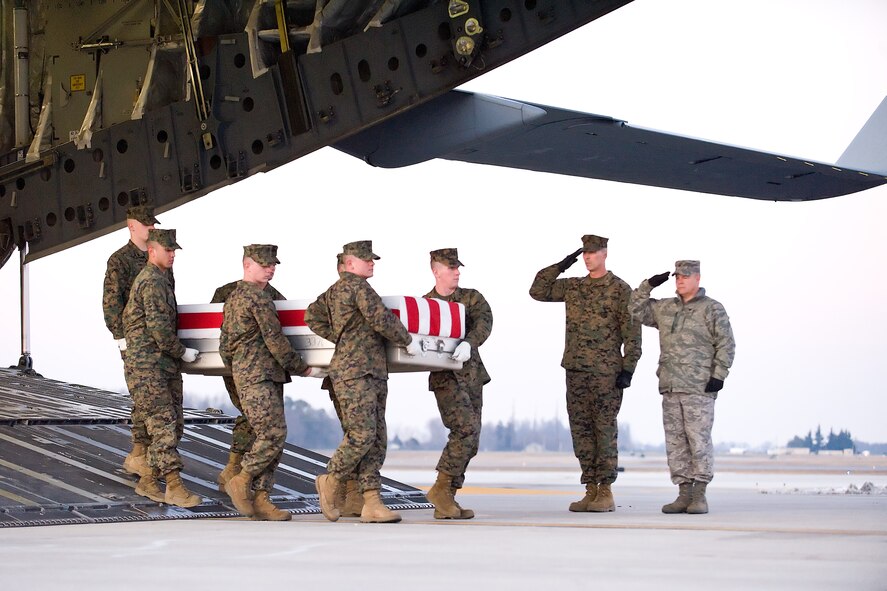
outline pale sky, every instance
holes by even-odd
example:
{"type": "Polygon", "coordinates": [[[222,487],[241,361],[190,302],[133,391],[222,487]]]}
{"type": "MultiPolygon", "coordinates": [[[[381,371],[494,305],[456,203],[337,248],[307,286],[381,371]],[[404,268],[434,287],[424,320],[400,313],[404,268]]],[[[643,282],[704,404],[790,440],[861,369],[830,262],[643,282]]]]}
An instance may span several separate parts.
{"type": "MultiPolygon", "coordinates": [[[[371,284],[383,295],[421,295],[433,287],[427,252],[456,246],[464,263],[461,285],[481,290],[491,304],[495,319],[492,337],[480,350],[493,380],[484,390],[484,421],[565,418],[563,350],[564,304],[535,302],[527,293],[535,273],[579,247],[582,234],[591,233],[610,237],[608,268],[635,288],[644,278],[673,268],[675,259],[701,259],[703,285],[729,312],[737,344],[736,361],[716,406],[714,441],[779,444],[814,427],[845,429],[864,441],[887,441],[887,400],[882,369],[887,353],[884,289],[887,285],[887,187],[812,203],[773,203],[441,161],[395,170],[374,169],[333,149],[325,149],[265,174],[257,175],[159,216],[162,228],[176,228],[181,246],[175,265],[179,304],[207,302],[218,285],[240,278],[242,245],[255,242],[278,243],[281,261],[273,284],[291,299],[311,299],[335,281],[334,255],[349,241],[372,238],[379,260],[371,284]]],[[[507,66],[480,77],[465,89],[623,119],[634,125],[825,162],[835,162],[887,92],[887,4],[881,0],[752,0],[741,2],[637,0],[631,4],[507,66]]],[[[30,264],[32,345],[35,368],[46,377],[115,390],[124,388],[121,360],[101,314],[101,287],[107,257],[129,238],[123,230],[30,264]]],[[[645,327],[643,355],[619,416],[638,442],[657,443],[663,440],[657,383],[658,333],[645,327]]],[[[437,410],[423,374],[395,374],[389,379],[388,434],[421,437],[437,410]]],[[[0,364],[13,365],[20,355],[17,253],[0,272],[0,364]]],[[[285,392],[333,412],[318,380],[296,379],[285,392]]],[[[185,376],[186,398],[225,394],[220,379],[185,376]]],[[[674,294],[671,280],[652,293],[661,299],[674,294]]],[[[583,275],[581,260],[563,276],[583,275]]]]}

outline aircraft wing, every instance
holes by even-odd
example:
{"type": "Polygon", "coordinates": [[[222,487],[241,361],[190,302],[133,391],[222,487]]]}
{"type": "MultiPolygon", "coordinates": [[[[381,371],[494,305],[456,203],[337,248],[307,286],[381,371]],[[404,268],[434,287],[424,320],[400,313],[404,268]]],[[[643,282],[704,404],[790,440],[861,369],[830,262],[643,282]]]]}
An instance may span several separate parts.
{"type": "Polygon", "coordinates": [[[452,91],[395,119],[391,119],[340,142],[335,147],[378,167],[397,167],[437,158],[715,194],[776,201],[807,201],[845,195],[887,183],[887,166],[883,150],[872,156],[873,146],[884,144],[887,133],[887,98],[842,158],[856,152],[867,157],[852,159],[879,170],[860,170],[769,153],[641,128],[614,118],[459,91],[452,91]]]}

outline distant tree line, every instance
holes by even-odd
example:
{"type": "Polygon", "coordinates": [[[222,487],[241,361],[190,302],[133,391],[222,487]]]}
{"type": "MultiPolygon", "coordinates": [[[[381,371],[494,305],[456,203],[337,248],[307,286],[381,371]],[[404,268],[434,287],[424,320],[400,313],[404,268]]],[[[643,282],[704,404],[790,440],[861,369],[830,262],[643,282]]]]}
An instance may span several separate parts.
{"type": "MultiPolygon", "coordinates": [[[[556,418],[546,420],[504,421],[484,423],[482,428],[480,446],[481,451],[518,451],[531,450],[565,452],[572,452],[572,441],[569,428],[556,418]]],[[[341,440],[342,432],[338,418],[329,414],[325,410],[312,408],[306,401],[285,398],[285,409],[288,435],[287,442],[304,448],[329,450],[336,448],[341,440]]],[[[422,442],[414,438],[403,440],[395,435],[391,441],[391,448],[419,450],[441,450],[446,443],[448,432],[438,417],[428,421],[426,427],[431,437],[422,442]]],[[[618,446],[621,451],[633,451],[637,449],[632,439],[629,424],[619,423],[618,446]]],[[[218,411],[236,417],[239,413],[227,399],[220,404],[217,397],[212,397],[218,411]]],[[[207,408],[207,399],[187,397],[186,406],[197,408],[207,408]]]]}
{"type": "Polygon", "coordinates": [[[856,452],[856,446],[849,430],[841,430],[836,434],[831,428],[827,437],[823,436],[820,426],[817,426],[815,433],[809,430],[805,437],[796,436],[788,442],[787,447],[792,448],[809,448],[813,453],[823,450],[830,450],[839,451],[847,449],[852,449],[856,452]]]}

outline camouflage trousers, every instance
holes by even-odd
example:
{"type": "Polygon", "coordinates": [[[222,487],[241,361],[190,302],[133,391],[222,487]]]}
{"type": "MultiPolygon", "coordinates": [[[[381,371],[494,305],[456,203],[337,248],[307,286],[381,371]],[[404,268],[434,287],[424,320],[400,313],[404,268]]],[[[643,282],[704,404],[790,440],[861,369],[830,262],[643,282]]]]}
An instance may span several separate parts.
{"type": "MultiPolygon", "coordinates": [[[[343,420],[342,409],[334,389],[331,378],[328,376],[323,379],[321,388],[328,391],[330,399],[333,404],[336,415],[341,425],[344,425],[343,420]]],[[[357,480],[357,475],[356,472],[346,476],[346,480],[357,480]]]]}
{"type": "Polygon", "coordinates": [[[715,399],[706,395],[666,392],[662,396],[663,419],[667,457],[672,482],[676,484],[687,483],[693,481],[710,482],[713,478],[713,446],[711,434],[714,418],[715,399]]]}
{"type": "MultiPolygon", "coordinates": [[[[150,443],[150,439],[148,435],[147,430],[143,418],[139,417],[135,411],[135,406],[133,405],[131,412],[132,427],[131,428],[131,440],[133,444],[141,444],[147,447],[150,443]]],[[[128,390],[130,381],[125,362],[126,351],[121,351],[121,357],[124,361],[124,375],[128,390]]]]}
{"type": "Polygon", "coordinates": [[[140,421],[145,425],[148,438],[147,461],[157,474],[162,475],[172,470],[181,470],[182,462],[176,448],[183,434],[184,424],[182,404],[183,400],[183,389],[181,373],[168,373],[161,370],[141,368],[128,368],[126,372],[127,386],[133,398],[133,421],[140,421]]]}
{"type": "Polygon", "coordinates": [[[440,472],[451,475],[454,488],[461,488],[465,479],[465,472],[470,461],[478,452],[481,428],[482,398],[482,384],[472,384],[459,380],[449,371],[436,376],[434,393],[443,424],[449,431],[448,439],[436,468],[440,472]]]}
{"type": "Polygon", "coordinates": [[[584,484],[611,484],[617,479],[618,452],[618,433],[617,416],[621,407],[623,391],[615,386],[616,374],[604,375],[587,372],[566,370],[566,400],[574,453],[579,461],[582,472],[580,482],[584,484]]]}
{"type": "Polygon", "coordinates": [[[232,430],[232,442],[230,448],[230,453],[243,454],[250,450],[255,439],[255,435],[251,425],[244,413],[242,405],[233,377],[229,376],[223,376],[223,381],[231,402],[240,414],[235,420],[234,426],[232,430]]]}
{"type": "Polygon", "coordinates": [[[274,382],[269,380],[254,384],[241,384],[238,390],[244,414],[252,427],[254,434],[252,445],[244,455],[241,468],[253,477],[252,489],[271,492],[274,484],[274,474],[282,456],[287,433],[283,397],[283,383],[274,382]]]}
{"type": "Polygon", "coordinates": [[[387,449],[387,428],[385,418],[387,395],[387,380],[366,376],[354,379],[344,380],[333,379],[334,390],[340,406],[342,415],[343,440],[333,454],[328,464],[328,473],[340,480],[347,479],[356,473],[360,491],[377,490],[381,488],[380,470],[385,458],[387,449]]]}

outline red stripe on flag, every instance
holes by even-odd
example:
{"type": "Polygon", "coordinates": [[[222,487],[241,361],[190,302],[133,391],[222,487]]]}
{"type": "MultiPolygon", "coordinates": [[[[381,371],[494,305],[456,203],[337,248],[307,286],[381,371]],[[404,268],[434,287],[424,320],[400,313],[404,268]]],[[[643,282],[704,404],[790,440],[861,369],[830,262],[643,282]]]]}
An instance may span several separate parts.
{"type": "Polygon", "coordinates": [[[448,302],[450,309],[451,319],[452,317],[450,337],[455,338],[460,338],[462,331],[462,324],[458,302],[448,302]]]}
{"type": "Polygon", "coordinates": [[[405,297],[404,299],[407,316],[407,328],[409,333],[418,333],[419,329],[419,314],[418,305],[416,299],[412,297],[405,297]]]}
{"type": "Polygon", "coordinates": [[[178,330],[202,329],[217,329],[221,327],[223,316],[223,312],[194,312],[190,313],[179,313],[177,319],[177,326],[178,330]]]}
{"type": "Polygon", "coordinates": [[[434,336],[440,336],[441,320],[441,313],[439,303],[437,300],[429,299],[424,300],[428,303],[430,316],[429,329],[429,335],[434,336]]]}
{"type": "Polygon", "coordinates": [[[282,327],[300,327],[307,326],[304,319],[305,314],[305,310],[278,310],[278,314],[282,327]]]}

